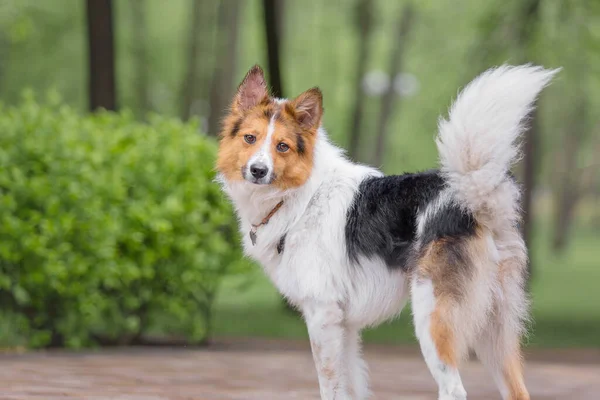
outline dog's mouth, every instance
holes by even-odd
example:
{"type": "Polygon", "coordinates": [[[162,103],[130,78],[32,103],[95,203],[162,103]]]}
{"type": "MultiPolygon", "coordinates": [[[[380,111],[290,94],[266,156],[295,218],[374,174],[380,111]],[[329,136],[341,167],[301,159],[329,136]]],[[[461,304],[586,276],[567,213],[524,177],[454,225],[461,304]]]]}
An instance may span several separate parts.
{"type": "Polygon", "coordinates": [[[242,169],[241,173],[244,180],[250,183],[257,185],[269,185],[273,183],[276,177],[275,173],[269,172],[266,176],[259,178],[257,178],[253,176],[249,173],[248,169],[245,165],[242,169]]]}
{"type": "Polygon", "coordinates": [[[258,178],[253,178],[249,179],[245,179],[249,182],[258,185],[268,185],[272,183],[272,179],[269,179],[268,181],[264,178],[256,179],[258,178]]]}

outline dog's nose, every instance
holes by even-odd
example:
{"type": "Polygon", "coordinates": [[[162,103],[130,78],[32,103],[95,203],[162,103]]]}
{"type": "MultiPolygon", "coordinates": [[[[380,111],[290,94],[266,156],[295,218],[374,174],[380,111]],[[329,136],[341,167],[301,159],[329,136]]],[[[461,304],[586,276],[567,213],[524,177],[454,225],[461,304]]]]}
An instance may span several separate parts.
{"type": "Polygon", "coordinates": [[[260,179],[266,176],[268,172],[268,169],[266,165],[262,164],[254,164],[250,167],[250,171],[253,177],[257,179],[260,179]]]}

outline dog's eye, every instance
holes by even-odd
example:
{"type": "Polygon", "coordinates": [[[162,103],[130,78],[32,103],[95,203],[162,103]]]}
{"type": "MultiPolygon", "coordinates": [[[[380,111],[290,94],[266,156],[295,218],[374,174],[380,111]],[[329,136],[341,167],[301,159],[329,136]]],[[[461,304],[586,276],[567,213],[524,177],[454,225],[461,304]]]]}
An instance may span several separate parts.
{"type": "Polygon", "coordinates": [[[282,142],[280,142],[276,147],[277,151],[282,152],[287,152],[289,150],[289,146],[286,144],[282,142]]]}
{"type": "Polygon", "coordinates": [[[252,144],[255,143],[256,139],[256,136],[247,134],[248,135],[244,135],[244,139],[248,144],[252,144]]]}

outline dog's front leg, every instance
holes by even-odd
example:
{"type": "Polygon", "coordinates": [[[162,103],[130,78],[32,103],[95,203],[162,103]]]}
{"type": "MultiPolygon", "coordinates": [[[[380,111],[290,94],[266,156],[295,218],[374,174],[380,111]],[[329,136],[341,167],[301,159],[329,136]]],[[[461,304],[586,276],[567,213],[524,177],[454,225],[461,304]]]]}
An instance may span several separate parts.
{"type": "Polygon", "coordinates": [[[348,391],[347,378],[343,372],[347,370],[344,366],[344,337],[345,333],[343,309],[336,303],[310,302],[304,305],[303,310],[310,338],[313,356],[318,375],[321,398],[325,400],[346,400],[352,398],[348,391]]]}

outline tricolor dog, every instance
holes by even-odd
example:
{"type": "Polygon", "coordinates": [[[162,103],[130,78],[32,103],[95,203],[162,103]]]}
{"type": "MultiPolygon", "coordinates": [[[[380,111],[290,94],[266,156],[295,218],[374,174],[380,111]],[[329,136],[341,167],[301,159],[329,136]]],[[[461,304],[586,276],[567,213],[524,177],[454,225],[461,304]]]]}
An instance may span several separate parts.
{"type": "Polygon", "coordinates": [[[341,149],[330,142],[322,125],[322,92],[315,87],[292,99],[271,98],[261,67],[252,67],[239,87],[223,124],[217,163],[221,185],[235,206],[246,254],[259,262],[274,285],[302,313],[307,325],[322,399],[366,399],[369,394],[367,368],[361,356],[360,330],[397,316],[410,297],[417,337],[426,363],[439,388],[439,400],[467,399],[458,367],[472,349],[491,373],[504,399],[530,399],[524,383],[520,341],[528,315],[528,300],[525,292],[527,251],[518,227],[520,189],[508,171],[518,155],[518,140],[536,98],[557,71],[529,65],[491,69],[479,76],[458,95],[446,118],[440,120],[436,142],[439,154],[439,168],[425,172],[386,176],[376,169],[350,161],[341,149]]]}

